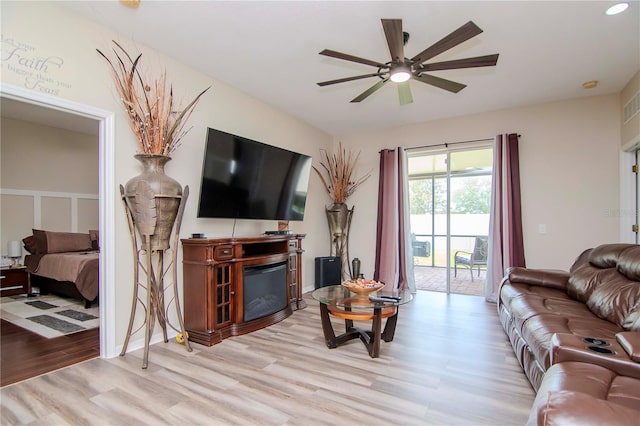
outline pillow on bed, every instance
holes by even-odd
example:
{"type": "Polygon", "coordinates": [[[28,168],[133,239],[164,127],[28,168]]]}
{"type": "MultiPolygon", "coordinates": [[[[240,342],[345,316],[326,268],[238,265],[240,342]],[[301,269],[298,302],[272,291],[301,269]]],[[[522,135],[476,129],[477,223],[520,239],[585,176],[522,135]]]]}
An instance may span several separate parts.
{"type": "Polygon", "coordinates": [[[38,254],[38,252],[35,238],[33,235],[29,235],[31,236],[26,237],[22,240],[24,244],[24,249],[31,254],[38,254]]]}
{"type": "Polygon", "coordinates": [[[99,250],[99,231],[97,230],[88,230],[92,245],[93,250],[99,250]]]}
{"type": "Polygon", "coordinates": [[[38,254],[69,252],[82,251],[89,251],[93,250],[91,240],[89,234],[82,233],[60,232],[46,231],[33,229],[33,234],[36,244],[36,249],[38,254]]]}

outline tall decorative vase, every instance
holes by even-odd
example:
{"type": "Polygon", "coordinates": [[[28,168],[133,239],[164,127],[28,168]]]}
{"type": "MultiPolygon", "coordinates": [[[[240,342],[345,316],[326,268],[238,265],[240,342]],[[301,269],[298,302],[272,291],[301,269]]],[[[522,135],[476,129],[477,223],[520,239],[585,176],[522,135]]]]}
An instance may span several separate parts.
{"type": "Polygon", "coordinates": [[[351,266],[349,258],[348,245],[349,231],[354,208],[349,210],[345,203],[335,203],[326,209],[326,213],[329,227],[330,239],[331,243],[330,252],[331,256],[341,257],[342,266],[342,280],[351,276],[351,266]],[[348,268],[348,275],[346,272],[344,267],[348,268]]]}
{"type": "Polygon", "coordinates": [[[147,368],[150,343],[156,320],[162,329],[163,341],[168,342],[168,326],[178,331],[177,339],[183,343],[188,351],[192,350],[188,341],[179,301],[177,286],[177,248],[181,221],[189,191],[188,185],[183,189],[179,183],[164,173],[164,166],[171,158],[167,156],[151,154],[139,154],[134,157],[141,162],[144,168],[142,173],[127,182],[126,187],[120,186],[121,194],[128,220],[132,242],[134,261],[134,284],[130,319],[121,355],[125,355],[131,335],[135,333],[133,329],[138,304],[142,305],[145,316],[144,320],[145,344],[143,356],[143,369],[147,368]],[[168,309],[173,303],[179,324],[175,326],[170,323],[168,309]],[[170,299],[165,299],[165,292],[170,288],[174,291],[169,294],[170,299]],[[145,299],[138,294],[141,289],[147,294],[145,299]]]}
{"type": "Polygon", "coordinates": [[[171,158],[163,155],[149,154],[139,154],[134,157],[143,164],[142,173],[128,181],[125,186],[126,201],[131,210],[136,228],[141,235],[143,246],[146,246],[146,238],[151,238],[151,251],[167,250],[169,246],[169,241],[180,203],[182,192],[182,187],[178,182],[165,174],[164,169],[165,165],[171,158]]]}

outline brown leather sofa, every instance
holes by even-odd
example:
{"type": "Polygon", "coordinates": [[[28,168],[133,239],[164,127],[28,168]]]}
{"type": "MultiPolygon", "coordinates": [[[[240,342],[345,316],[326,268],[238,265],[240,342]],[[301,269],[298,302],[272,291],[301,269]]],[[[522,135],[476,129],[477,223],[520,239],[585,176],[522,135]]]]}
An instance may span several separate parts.
{"type": "Polygon", "coordinates": [[[567,361],[552,365],[545,374],[532,408],[527,426],[558,425],[627,425],[631,426],[640,424],[640,378],[621,375],[607,368],[591,363],[567,361]]]}
{"type": "Polygon", "coordinates": [[[520,268],[510,268],[502,281],[499,295],[498,308],[499,317],[527,377],[538,394],[531,413],[530,424],[598,424],[597,419],[609,416],[608,424],[627,424],[632,419],[637,425],[640,418],[640,246],[629,244],[606,244],[583,252],[567,272],[563,271],[520,268]]]}

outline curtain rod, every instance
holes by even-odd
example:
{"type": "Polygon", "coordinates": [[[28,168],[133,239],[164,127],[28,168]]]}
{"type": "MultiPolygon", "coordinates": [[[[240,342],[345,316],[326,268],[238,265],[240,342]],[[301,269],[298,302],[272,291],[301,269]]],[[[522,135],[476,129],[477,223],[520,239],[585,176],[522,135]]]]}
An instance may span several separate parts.
{"type": "MultiPolygon", "coordinates": [[[[421,149],[427,148],[438,147],[442,146],[446,148],[450,145],[464,144],[469,143],[483,142],[494,141],[496,138],[485,138],[479,139],[472,140],[443,143],[438,144],[421,146],[414,147],[402,148],[406,151],[421,149]]],[[[522,136],[518,133],[517,136],[519,138],[522,136]]],[[[384,149],[379,151],[380,152],[384,151],[384,149]]],[[[393,149],[388,149],[391,150],[393,149]]]]}
{"type": "MultiPolygon", "coordinates": [[[[446,148],[450,145],[454,145],[470,143],[483,142],[493,141],[496,139],[494,138],[485,138],[481,139],[469,140],[465,141],[447,142],[439,144],[429,145],[414,147],[405,148],[406,151],[408,151],[416,149],[420,149],[436,147],[442,146],[446,148]]],[[[522,135],[518,134],[518,138],[522,135]]]]}
{"type": "Polygon", "coordinates": [[[465,144],[469,143],[484,142],[493,141],[496,139],[494,138],[485,138],[483,139],[478,139],[472,140],[443,143],[438,144],[421,146],[415,147],[405,148],[406,151],[408,151],[416,149],[422,149],[427,148],[438,147],[442,146],[446,148],[452,145],[465,144]]]}

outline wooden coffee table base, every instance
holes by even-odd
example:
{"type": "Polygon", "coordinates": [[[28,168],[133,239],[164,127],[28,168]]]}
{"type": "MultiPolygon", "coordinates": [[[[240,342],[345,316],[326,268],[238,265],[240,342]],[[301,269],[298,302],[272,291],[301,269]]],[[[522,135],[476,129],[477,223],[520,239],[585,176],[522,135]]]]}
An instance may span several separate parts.
{"type": "Polygon", "coordinates": [[[381,339],[387,342],[393,341],[397,320],[398,306],[376,307],[372,308],[373,312],[359,311],[352,311],[348,309],[320,303],[320,310],[322,326],[325,339],[328,348],[333,349],[352,339],[360,338],[367,349],[369,354],[373,358],[379,357],[380,341],[381,339]],[[338,318],[345,319],[345,333],[336,337],[330,318],[330,314],[338,318]],[[372,326],[370,331],[361,330],[353,326],[353,320],[358,321],[363,321],[372,320],[372,326]],[[382,318],[388,318],[383,332],[381,330],[382,318]]]}

